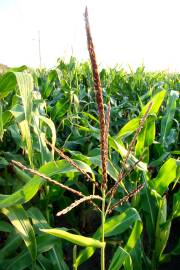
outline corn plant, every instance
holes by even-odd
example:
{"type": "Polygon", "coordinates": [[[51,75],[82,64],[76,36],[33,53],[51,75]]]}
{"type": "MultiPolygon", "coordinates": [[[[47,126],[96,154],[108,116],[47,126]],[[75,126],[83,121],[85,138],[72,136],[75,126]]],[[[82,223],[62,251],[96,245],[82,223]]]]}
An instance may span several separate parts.
{"type": "Polygon", "coordinates": [[[179,161],[175,159],[178,153],[178,100],[179,74],[146,73],[143,67],[138,68],[136,72],[132,71],[128,74],[122,70],[102,70],[99,74],[88,18],[88,14],[86,9],[85,20],[88,49],[91,61],[92,75],[89,63],[77,64],[74,57],[66,64],[60,59],[56,68],[50,71],[42,70],[33,71],[24,66],[16,69],[10,69],[0,77],[0,193],[1,218],[0,223],[1,238],[0,245],[0,270],[27,269],[51,269],[68,270],[71,264],[74,270],[84,266],[96,251],[100,263],[94,267],[111,270],[126,269],[158,269],[160,264],[165,263],[179,253],[179,242],[170,250],[166,250],[174,222],[180,215],[179,193],[178,189],[179,161]],[[82,217],[81,223],[93,223],[93,214],[99,222],[91,233],[82,232],[77,222],[79,209],[82,217]],[[66,241],[70,242],[72,247],[72,260],[68,254],[69,246],[66,241]],[[108,250],[111,246],[110,257],[108,250]],[[68,225],[64,224],[68,219],[68,225]]]}

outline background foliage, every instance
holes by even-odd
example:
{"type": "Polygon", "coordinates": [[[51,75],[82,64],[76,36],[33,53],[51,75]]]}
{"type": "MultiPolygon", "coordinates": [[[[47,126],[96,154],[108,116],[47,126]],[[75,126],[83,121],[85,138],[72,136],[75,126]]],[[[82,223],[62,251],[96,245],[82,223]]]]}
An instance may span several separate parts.
{"type": "MultiPolygon", "coordinates": [[[[73,167],[55,153],[47,144],[47,140],[61,149],[86,171],[92,175],[97,182],[101,181],[101,168],[99,142],[99,125],[93,89],[93,82],[89,62],[79,64],[72,56],[68,64],[59,59],[57,66],[51,70],[31,70],[25,66],[8,70],[0,76],[0,209],[0,269],[39,269],[71,269],[73,244],[77,244],[77,239],[73,238],[73,233],[95,238],[99,244],[100,218],[99,213],[87,202],[62,217],[56,217],[56,213],[75,201],[76,196],[46,182],[40,177],[31,175],[11,164],[11,160],[19,161],[29,167],[37,170],[52,178],[78,190],[87,196],[92,194],[92,185],[73,167]],[[62,239],[62,232],[58,231],[61,239],[42,231],[56,227],[69,232],[67,241],[62,239]]],[[[109,182],[113,184],[116,180],[133,135],[139,125],[139,121],[146,110],[149,102],[153,100],[153,105],[145,125],[138,137],[133,152],[128,161],[127,170],[139,159],[141,160],[131,173],[127,173],[116,195],[113,199],[115,203],[141,183],[145,184],[144,189],[130,201],[116,208],[107,220],[105,226],[105,234],[107,245],[106,263],[110,270],[123,269],[160,269],[160,267],[168,267],[168,262],[174,263],[180,251],[179,233],[177,229],[179,223],[178,218],[180,214],[179,169],[179,104],[180,74],[169,74],[165,72],[146,72],[143,66],[134,71],[127,72],[119,68],[106,70],[102,69],[100,73],[105,104],[111,103],[111,119],[109,141],[109,150],[108,173],[109,182]]],[[[97,260],[99,255],[97,247],[91,246],[78,248],[74,262],[79,269],[85,269],[89,265],[95,269],[100,269],[97,260]]]]}

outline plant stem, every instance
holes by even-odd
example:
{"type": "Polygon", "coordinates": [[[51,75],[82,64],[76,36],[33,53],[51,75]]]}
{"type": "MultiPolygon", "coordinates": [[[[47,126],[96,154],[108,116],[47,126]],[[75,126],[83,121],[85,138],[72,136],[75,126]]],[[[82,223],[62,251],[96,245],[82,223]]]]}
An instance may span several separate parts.
{"type": "MultiPolygon", "coordinates": [[[[105,216],[105,190],[102,190],[102,205],[101,220],[101,224],[102,228],[101,235],[101,241],[104,242],[104,232],[105,216]]],[[[101,248],[101,270],[105,270],[105,246],[101,248]]]]}
{"type": "Polygon", "coordinates": [[[77,270],[76,260],[77,256],[77,246],[76,244],[73,248],[73,270],[77,270]]]}

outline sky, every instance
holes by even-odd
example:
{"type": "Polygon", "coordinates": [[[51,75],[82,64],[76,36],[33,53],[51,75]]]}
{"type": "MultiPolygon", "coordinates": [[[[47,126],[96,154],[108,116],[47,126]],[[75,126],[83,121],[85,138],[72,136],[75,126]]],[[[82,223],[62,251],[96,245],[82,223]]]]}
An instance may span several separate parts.
{"type": "Polygon", "coordinates": [[[40,64],[38,34],[40,32],[40,40],[41,62],[44,67],[51,68],[55,66],[58,58],[68,59],[72,55],[76,57],[80,62],[88,59],[88,53],[87,48],[83,14],[86,5],[88,5],[90,25],[96,51],[98,64],[105,67],[118,65],[126,68],[130,65],[134,69],[144,64],[147,70],[159,70],[180,71],[180,0],[0,0],[0,22],[1,30],[0,53],[0,62],[9,66],[19,66],[25,64],[32,67],[38,67],[40,64]]]}

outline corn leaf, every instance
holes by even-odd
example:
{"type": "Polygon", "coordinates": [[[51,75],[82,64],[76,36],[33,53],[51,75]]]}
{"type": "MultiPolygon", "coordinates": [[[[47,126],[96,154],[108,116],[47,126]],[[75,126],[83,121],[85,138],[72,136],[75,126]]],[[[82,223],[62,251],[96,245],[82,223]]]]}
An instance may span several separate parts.
{"type": "Polygon", "coordinates": [[[140,118],[138,117],[136,118],[135,118],[129,121],[126,125],[122,127],[117,136],[119,139],[119,137],[121,138],[125,136],[127,136],[131,134],[136,130],[139,125],[140,118]]]}
{"type": "Polygon", "coordinates": [[[31,255],[33,261],[37,260],[36,259],[37,253],[37,248],[35,236],[33,229],[27,216],[27,214],[23,207],[20,205],[16,205],[18,206],[13,206],[8,208],[4,208],[1,210],[3,214],[5,214],[11,222],[18,232],[23,239],[31,255]]]}
{"type": "Polygon", "coordinates": [[[161,201],[161,205],[160,205],[157,219],[156,228],[156,233],[155,235],[156,239],[155,244],[154,261],[156,264],[160,259],[160,255],[161,257],[162,253],[166,246],[169,236],[171,224],[171,220],[168,220],[167,222],[167,202],[165,196],[164,196],[161,201]]]}
{"type": "Polygon", "coordinates": [[[179,95],[178,91],[171,90],[170,94],[167,101],[166,112],[162,119],[161,124],[161,136],[160,141],[167,150],[168,147],[168,137],[170,134],[172,126],[175,113],[176,107],[176,102],[179,97],[179,95]]]}
{"type": "Polygon", "coordinates": [[[121,269],[121,268],[123,264],[126,260],[129,260],[131,267],[128,269],[133,269],[132,263],[130,255],[126,250],[121,247],[118,247],[115,252],[109,267],[108,270],[117,270],[121,269]]]}
{"type": "Polygon", "coordinates": [[[163,90],[155,95],[143,108],[140,114],[140,117],[135,118],[131,120],[123,127],[122,127],[117,136],[117,138],[121,138],[125,136],[127,136],[131,134],[138,128],[139,124],[139,122],[141,118],[145,113],[146,112],[149,105],[152,101],[153,104],[149,112],[150,116],[152,114],[157,114],[160,107],[164,99],[166,92],[167,91],[163,90]]]}
{"type": "MultiPolygon", "coordinates": [[[[133,224],[138,220],[141,222],[141,219],[137,211],[133,208],[129,208],[121,214],[108,219],[107,220],[105,223],[104,227],[105,237],[109,237],[121,234],[122,233],[128,229],[133,224]]],[[[88,259],[94,254],[96,248],[90,247],[83,250],[79,253],[79,255],[76,260],[76,266],[78,266],[84,262],[88,259]]],[[[99,228],[93,236],[93,238],[98,239],[100,239],[101,235],[101,227],[99,227],[99,228]]]]}
{"type": "Polygon", "coordinates": [[[152,106],[149,112],[149,114],[157,114],[162,103],[165,97],[166,92],[167,91],[163,90],[161,91],[152,97],[150,101],[144,106],[141,112],[141,115],[145,115],[144,114],[147,110],[150,103],[152,103],[152,106]]]}
{"type": "Polygon", "coordinates": [[[163,194],[167,189],[170,183],[174,181],[176,177],[176,168],[177,170],[176,160],[172,158],[171,158],[167,160],[160,169],[156,178],[152,180],[151,184],[152,188],[156,190],[160,195],[164,195],[163,194]]]}
{"type": "Polygon", "coordinates": [[[8,72],[2,76],[0,82],[0,99],[4,98],[9,95],[10,92],[11,94],[11,91],[16,89],[16,78],[14,74],[15,73],[9,72],[8,72]]]}
{"type": "Polygon", "coordinates": [[[0,140],[2,140],[4,132],[3,123],[3,117],[2,106],[0,103],[0,140]]]}
{"type": "MultiPolygon", "coordinates": [[[[13,254],[14,254],[14,250],[15,252],[20,246],[21,244],[22,246],[22,238],[18,235],[13,233],[11,234],[10,234],[8,238],[5,243],[5,244],[0,250],[0,260],[2,260],[2,261],[9,257],[13,254]]],[[[29,256],[30,257],[28,250],[27,253],[29,256]]]]}
{"type": "Polygon", "coordinates": [[[173,212],[172,214],[173,218],[179,217],[180,215],[180,190],[174,194],[173,199],[173,212]]]}
{"type": "Polygon", "coordinates": [[[47,233],[66,240],[70,242],[78,245],[81,246],[89,247],[90,246],[97,248],[101,248],[105,246],[105,243],[104,243],[92,238],[86,237],[80,235],[76,235],[63,230],[61,229],[55,228],[53,229],[40,229],[40,231],[47,233]]]}
{"type": "MultiPolygon", "coordinates": [[[[123,158],[125,158],[127,154],[128,151],[120,144],[118,143],[116,139],[111,137],[109,143],[111,147],[119,153],[122,157],[123,158]]],[[[147,164],[143,162],[139,161],[137,165],[136,166],[139,170],[143,171],[147,171],[147,164]]],[[[136,162],[137,164],[138,159],[132,154],[130,154],[128,159],[128,163],[133,166],[136,162]]]]}

